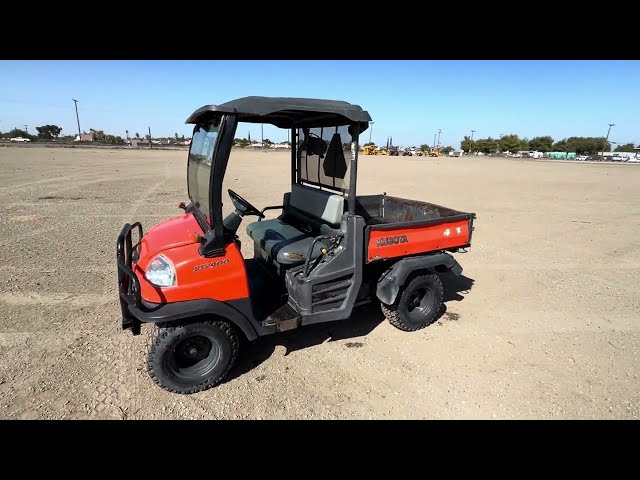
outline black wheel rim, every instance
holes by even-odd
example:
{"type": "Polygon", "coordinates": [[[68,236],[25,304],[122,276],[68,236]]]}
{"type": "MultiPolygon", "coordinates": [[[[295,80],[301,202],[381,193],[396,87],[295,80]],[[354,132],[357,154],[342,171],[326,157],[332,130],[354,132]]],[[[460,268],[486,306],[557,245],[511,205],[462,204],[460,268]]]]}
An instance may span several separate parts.
{"type": "Polygon", "coordinates": [[[208,376],[216,367],[220,359],[221,353],[220,348],[215,339],[203,335],[197,334],[181,339],[169,353],[167,357],[167,365],[170,371],[178,378],[188,381],[200,381],[208,376]]]}
{"type": "Polygon", "coordinates": [[[407,303],[407,311],[410,318],[416,322],[420,322],[424,320],[424,318],[428,316],[433,308],[434,297],[434,293],[431,288],[421,287],[412,292],[407,303]]]}

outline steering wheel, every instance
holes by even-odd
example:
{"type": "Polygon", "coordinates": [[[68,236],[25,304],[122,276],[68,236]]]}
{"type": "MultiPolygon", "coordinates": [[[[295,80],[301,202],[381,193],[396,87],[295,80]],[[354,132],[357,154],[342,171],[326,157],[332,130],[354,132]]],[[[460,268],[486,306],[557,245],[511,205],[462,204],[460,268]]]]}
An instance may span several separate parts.
{"type": "Polygon", "coordinates": [[[264,214],[259,211],[259,210],[238,194],[232,190],[228,188],[228,193],[236,209],[241,216],[250,215],[255,215],[261,218],[265,218],[264,214]]]}

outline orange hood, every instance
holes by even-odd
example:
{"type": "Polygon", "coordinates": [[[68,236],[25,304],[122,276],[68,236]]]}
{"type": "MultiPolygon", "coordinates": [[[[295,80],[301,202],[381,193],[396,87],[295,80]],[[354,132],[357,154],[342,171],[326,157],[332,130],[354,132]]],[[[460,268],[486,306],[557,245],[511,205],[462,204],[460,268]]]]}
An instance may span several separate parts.
{"type": "Polygon", "coordinates": [[[155,225],[148,230],[144,235],[140,243],[140,260],[154,256],[163,251],[188,244],[197,243],[196,234],[205,235],[192,213],[186,213],[186,214],[176,217],[155,225]]]}

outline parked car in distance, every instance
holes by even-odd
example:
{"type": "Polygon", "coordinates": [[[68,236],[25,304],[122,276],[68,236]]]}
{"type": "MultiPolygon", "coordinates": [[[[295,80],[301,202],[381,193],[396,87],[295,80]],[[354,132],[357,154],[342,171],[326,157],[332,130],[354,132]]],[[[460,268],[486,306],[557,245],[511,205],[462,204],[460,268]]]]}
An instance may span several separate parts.
{"type": "Polygon", "coordinates": [[[19,137],[14,137],[9,140],[12,142],[30,142],[30,140],[29,138],[19,137]]]}

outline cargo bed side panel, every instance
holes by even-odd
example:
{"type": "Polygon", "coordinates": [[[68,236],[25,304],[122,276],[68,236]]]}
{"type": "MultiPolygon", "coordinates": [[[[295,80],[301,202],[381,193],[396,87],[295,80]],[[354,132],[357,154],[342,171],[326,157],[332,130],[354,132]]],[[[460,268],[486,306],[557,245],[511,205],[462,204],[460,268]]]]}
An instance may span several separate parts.
{"type": "Polygon", "coordinates": [[[399,225],[396,229],[389,225],[383,228],[370,227],[367,245],[367,262],[375,261],[424,253],[467,246],[470,242],[470,227],[471,223],[469,219],[461,219],[450,221],[443,219],[443,221],[426,225],[405,226],[399,225]]]}

